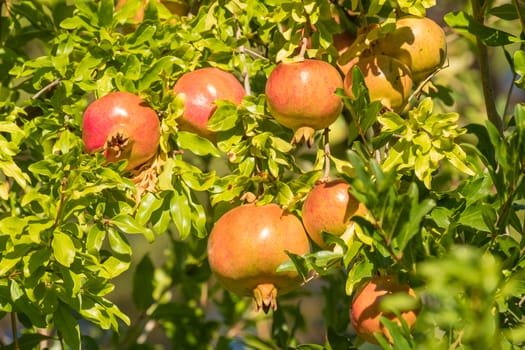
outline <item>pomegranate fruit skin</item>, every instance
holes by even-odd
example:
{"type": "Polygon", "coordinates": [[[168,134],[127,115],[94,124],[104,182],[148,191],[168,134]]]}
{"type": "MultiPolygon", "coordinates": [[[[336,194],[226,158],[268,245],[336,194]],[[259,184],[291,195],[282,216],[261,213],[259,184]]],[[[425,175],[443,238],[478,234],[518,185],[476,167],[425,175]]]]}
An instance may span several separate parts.
{"type": "Polygon", "coordinates": [[[363,74],[365,83],[369,90],[369,96],[371,101],[379,101],[387,108],[397,112],[401,110],[407,101],[413,85],[413,82],[409,68],[402,62],[392,57],[384,55],[371,55],[373,56],[358,57],[352,60],[344,81],[344,88],[346,93],[349,97],[353,97],[352,88],[352,71],[354,66],[358,66],[363,74]]]}
{"type": "Polygon", "coordinates": [[[393,32],[389,33],[383,38],[378,39],[374,45],[373,51],[378,54],[382,54],[392,56],[398,59],[407,65],[411,71],[412,77],[414,81],[419,82],[425,79],[445,62],[447,48],[446,47],[446,37],[442,28],[434,21],[427,17],[406,16],[396,20],[396,28],[393,32]]]}
{"type": "Polygon", "coordinates": [[[307,233],[314,242],[321,248],[326,249],[330,247],[323,241],[322,232],[326,232],[339,237],[345,233],[351,220],[354,215],[364,215],[366,212],[364,205],[349,193],[350,185],[342,179],[335,179],[329,181],[320,183],[311,190],[306,197],[302,207],[302,221],[307,233]]]}
{"type": "Polygon", "coordinates": [[[84,112],[82,124],[82,135],[86,152],[91,154],[102,150],[108,162],[115,162],[122,159],[128,159],[127,170],[134,169],[149,160],[156,154],[160,140],[160,123],[157,115],[154,110],[147,106],[139,96],[128,92],[112,92],[92,102],[84,112]]]}
{"type": "MultiPolygon", "coordinates": [[[[376,276],[367,282],[357,290],[352,302],[350,312],[350,318],[352,326],[358,335],[363,339],[371,343],[378,344],[378,343],[373,333],[382,333],[390,343],[392,339],[388,331],[380,321],[381,316],[385,317],[400,324],[402,322],[393,314],[384,312],[380,310],[380,300],[386,296],[398,293],[405,293],[415,298],[415,292],[406,284],[400,284],[396,276],[376,276]]],[[[401,317],[405,320],[410,329],[415,324],[417,316],[416,310],[408,310],[400,313],[401,317]]]]}
{"type": "Polygon", "coordinates": [[[207,126],[208,121],[216,109],[215,101],[221,99],[227,100],[239,105],[246,94],[244,88],[234,75],[230,73],[214,67],[205,67],[183,74],[178,80],[173,88],[174,92],[183,96],[184,102],[184,108],[183,115],[177,119],[180,130],[184,130],[193,132],[203,137],[213,140],[216,134],[209,130],[207,126]]]}
{"type": "Polygon", "coordinates": [[[209,236],[207,248],[209,265],[216,278],[226,289],[240,296],[252,296],[256,299],[257,309],[262,308],[266,313],[270,308],[277,309],[276,299],[277,293],[281,295],[299,287],[303,281],[296,271],[276,272],[277,267],[290,259],[285,251],[301,255],[310,252],[310,247],[307,235],[300,221],[294,214],[284,212],[277,204],[267,204],[258,206],[254,204],[245,204],[230,210],[221,216],[215,223],[209,236]]]}
{"type": "Polygon", "coordinates": [[[277,64],[269,76],[265,88],[267,103],[270,112],[277,121],[284,126],[294,130],[295,134],[292,142],[300,142],[304,140],[310,145],[315,131],[327,128],[335,121],[342,111],[343,106],[342,99],[335,93],[336,89],[344,87],[341,75],[335,67],[324,61],[312,59],[306,59],[298,62],[288,63],[282,62],[277,64]]]}

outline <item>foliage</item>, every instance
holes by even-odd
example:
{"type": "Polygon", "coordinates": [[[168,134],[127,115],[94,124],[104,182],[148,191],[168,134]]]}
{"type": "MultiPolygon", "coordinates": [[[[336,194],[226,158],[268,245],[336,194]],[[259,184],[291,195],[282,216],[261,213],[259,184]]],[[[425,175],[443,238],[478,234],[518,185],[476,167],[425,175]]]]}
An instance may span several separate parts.
{"type": "MultiPolygon", "coordinates": [[[[519,2],[476,1],[453,13],[444,3],[428,0],[355,1],[271,0],[189,1],[190,15],[171,14],[164,4],[148,0],[142,20],[133,19],[143,1],[131,0],[117,10],[113,0],[14,0],[1,2],[0,46],[0,317],[12,324],[6,349],[31,349],[46,345],[75,349],[129,348],[234,349],[356,349],[363,346],[349,325],[348,307],[357,285],[376,273],[396,274],[413,285],[422,304],[415,329],[383,320],[396,342],[379,339],[382,348],[407,349],[519,349],[525,342],[524,312],[525,222],[525,106],[514,97],[523,98],[525,63],[523,40],[525,11],[519,2]],[[312,38],[304,56],[336,64],[339,54],[333,36],[345,31],[355,36],[359,29],[373,22],[388,26],[399,14],[430,15],[435,8],[445,14],[443,24],[465,50],[449,48],[449,63],[416,90],[403,113],[384,112],[378,102],[371,102],[361,74],[354,74],[354,98],[347,98],[342,91],[344,140],[330,141],[339,129],[316,133],[314,148],[289,143],[293,132],[279,125],[267,110],[264,92],[267,77],[277,62],[297,59],[305,35],[312,38]],[[279,298],[279,309],[271,315],[254,314],[252,302],[224,291],[211,275],[206,258],[206,239],[215,220],[250,194],[260,203],[276,202],[300,217],[303,197],[325,173],[348,180],[352,194],[367,206],[368,215],[356,218],[349,238],[325,237],[337,246],[333,251],[315,249],[304,256],[293,255],[280,269],[296,269],[305,277],[305,287],[279,298]],[[141,179],[125,171],[125,161],[106,165],[102,154],[86,155],[81,136],[82,113],[92,100],[117,90],[139,94],[160,116],[162,135],[151,188],[143,189],[141,179]],[[209,65],[235,73],[248,92],[240,106],[220,100],[208,126],[217,133],[216,143],[177,128],[177,118],[182,115],[183,100],[170,90],[183,73],[209,65]],[[457,74],[453,64],[475,51],[478,61],[457,74]],[[486,51],[502,54],[503,69],[496,72],[487,62],[486,51]],[[491,81],[504,74],[510,88],[494,92],[491,81]],[[132,306],[119,305],[112,296],[124,288],[132,306]],[[122,288],[118,279],[132,272],[133,280],[122,288]],[[319,326],[312,322],[322,322],[323,334],[307,337],[319,326]],[[159,241],[166,243],[159,252],[147,248],[159,241]]],[[[396,313],[402,302],[389,302],[396,313]]]]}

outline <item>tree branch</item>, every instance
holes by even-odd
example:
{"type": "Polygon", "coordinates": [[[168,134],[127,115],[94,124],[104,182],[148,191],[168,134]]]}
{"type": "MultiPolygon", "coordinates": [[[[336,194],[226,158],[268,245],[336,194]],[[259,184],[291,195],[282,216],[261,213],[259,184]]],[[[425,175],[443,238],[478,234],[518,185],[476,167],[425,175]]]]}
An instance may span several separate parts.
{"type": "Polygon", "coordinates": [[[330,132],[329,128],[325,128],[323,136],[324,136],[324,168],[323,179],[328,179],[330,174],[330,158],[331,154],[329,140],[329,132],[330,132]]]}
{"type": "MultiPolygon", "coordinates": [[[[482,86],[488,120],[494,124],[501,134],[503,134],[503,121],[496,108],[494,89],[490,77],[490,71],[487,46],[476,36],[476,41],[478,49],[478,59],[480,70],[482,86]]],[[[474,17],[477,22],[483,25],[485,17],[484,14],[484,8],[480,7],[479,0],[471,0],[471,3],[474,17]]]]}

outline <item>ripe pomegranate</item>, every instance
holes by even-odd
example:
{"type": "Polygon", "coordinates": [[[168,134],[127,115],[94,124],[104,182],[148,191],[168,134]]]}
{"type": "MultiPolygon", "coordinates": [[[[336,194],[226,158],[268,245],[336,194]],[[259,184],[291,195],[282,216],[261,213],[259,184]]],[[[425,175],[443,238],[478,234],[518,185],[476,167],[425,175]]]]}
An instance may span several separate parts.
{"type": "Polygon", "coordinates": [[[322,231],[333,235],[340,236],[344,234],[351,220],[354,215],[363,215],[366,211],[365,206],[349,193],[350,185],[342,179],[329,180],[331,181],[322,182],[315,186],[307,195],[302,207],[302,220],[308,234],[313,241],[320,247],[324,249],[330,248],[325,243],[322,236],[322,231]]]}
{"type": "Polygon", "coordinates": [[[348,96],[353,97],[352,88],[352,70],[355,65],[358,66],[363,74],[365,83],[369,90],[370,101],[378,100],[387,108],[399,112],[405,104],[408,98],[413,85],[410,70],[404,63],[392,57],[384,55],[373,55],[371,56],[362,56],[354,58],[351,62],[350,69],[345,77],[344,84],[345,91],[348,96]]]}
{"type": "Polygon", "coordinates": [[[123,159],[128,159],[127,170],[135,169],[152,158],[156,154],[160,138],[160,125],[158,117],[154,110],[147,106],[139,96],[126,92],[112,92],[91,103],[84,112],[82,126],[82,137],[85,144],[85,148],[88,153],[103,151],[108,162],[113,162],[123,159]]]}
{"type": "MultiPolygon", "coordinates": [[[[366,341],[377,344],[378,343],[373,333],[382,333],[392,343],[392,339],[388,331],[380,321],[380,317],[383,316],[401,325],[401,321],[392,313],[386,313],[381,310],[381,299],[388,295],[392,295],[396,293],[404,293],[415,298],[415,292],[406,284],[400,284],[396,276],[376,276],[367,282],[357,290],[351,305],[350,316],[351,322],[357,334],[366,341]]],[[[401,317],[406,321],[409,327],[413,326],[416,320],[416,310],[406,310],[400,313],[401,317]]]]}
{"type": "Polygon", "coordinates": [[[174,92],[183,96],[184,100],[184,111],[182,116],[178,120],[180,129],[190,131],[207,138],[213,140],[216,134],[207,128],[208,121],[216,109],[215,101],[219,99],[228,100],[239,105],[246,94],[244,88],[234,75],[230,73],[214,67],[207,67],[186,73],[180,77],[173,88],[174,92]]]}
{"type": "Polygon", "coordinates": [[[426,17],[406,16],[396,20],[396,29],[376,41],[373,49],[374,53],[388,55],[397,58],[407,65],[411,71],[414,81],[419,82],[426,78],[439,67],[443,66],[446,56],[446,40],[444,31],[436,22],[426,17]]]}
{"type": "Polygon", "coordinates": [[[306,59],[299,62],[288,63],[280,62],[271,73],[266,84],[265,91],[269,110],[277,121],[284,126],[294,130],[295,134],[291,143],[306,141],[308,145],[312,145],[314,131],[329,127],[337,118],[343,109],[342,99],[335,94],[336,88],[342,88],[343,82],[340,74],[335,67],[324,61],[312,59],[306,59]]]}
{"type": "Polygon", "coordinates": [[[300,220],[292,214],[284,212],[277,204],[269,204],[258,206],[253,203],[239,206],[225,213],[214,225],[209,237],[207,249],[210,267],[219,282],[228,290],[241,296],[251,296],[255,298],[257,310],[262,308],[265,313],[271,308],[276,311],[277,305],[276,300],[277,294],[284,294],[300,286],[302,280],[297,272],[276,272],[277,266],[290,259],[285,251],[297,254],[304,254],[309,252],[309,241],[300,220]]]}

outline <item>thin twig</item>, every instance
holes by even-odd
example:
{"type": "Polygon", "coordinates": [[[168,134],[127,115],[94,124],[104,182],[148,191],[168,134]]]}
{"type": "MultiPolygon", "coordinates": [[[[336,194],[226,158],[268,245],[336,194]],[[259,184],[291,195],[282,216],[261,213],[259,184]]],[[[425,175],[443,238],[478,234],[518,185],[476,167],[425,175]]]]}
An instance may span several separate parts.
{"type": "Polygon", "coordinates": [[[329,132],[330,132],[329,128],[325,128],[323,136],[324,136],[324,168],[323,179],[328,179],[330,174],[330,158],[331,154],[329,140],[329,132]]]}
{"type": "Polygon", "coordinates": [[[11,326],[14,342],[14,346],[15,350],[20,350],[18,339],[17,331],[17,327],[16,312],[11,312],[11,326]]]}
{"type": "Polygon", "coordinates": [[[421,92],[427,83],[431,81],[436,74],[449,66],[448,62],[447,64],[437,68],[426,78],[421,82],[409,97],[406,104],[401,113],[401,114],[405,113],[410,109],[411,103],[421,92]]]}
{"type": "Polygon", "coordinates": [[[525,33],[525,18],[522,13],[519,5],[518,0],[513,0],[513,4],[516,10],[516,13],[520,21],[520,22],[522,29],[522,33],[525,33]]]}
{"type": "Polygon", "coordinates": [[[249,48],[244,47],[243,49],[245,53],[246,53],[251,56],[255,58],[263,59],[264,60],[269,60],[268,58],[261,54],[249,48]]]}
{"type": "Polygon", "coordinates": [[[60,84],[61,80],[60,79],[56,79],[44,87],[32,96],[32,99],[35,100],[39,98],[44,93],[50,90],[59,84],[60,84]]]}

